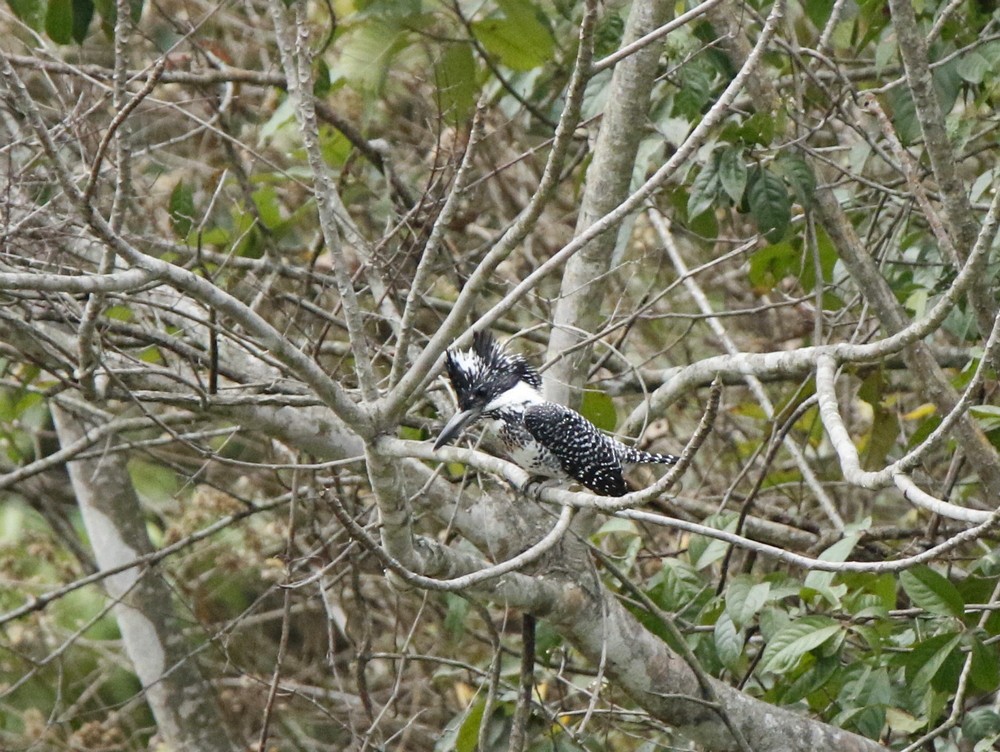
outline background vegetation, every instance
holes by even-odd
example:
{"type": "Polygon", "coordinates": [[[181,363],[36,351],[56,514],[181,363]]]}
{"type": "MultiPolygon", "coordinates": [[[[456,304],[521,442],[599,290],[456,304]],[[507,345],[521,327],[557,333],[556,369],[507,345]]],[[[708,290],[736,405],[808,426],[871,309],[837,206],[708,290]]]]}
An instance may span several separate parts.
{"type": "MultiPolygon", "coordinates": [[[[981,0],[612,2],[548,0],[406,1],[9,0],[0,11],[0,574],[0,748],[96,750],[663,750],[990,750],[1000,738],[1000,559],[997,530],[1000,489],[996,258],[1000,13],[981,0]],[[439,374],[444,348],[487,326],[541,367],[549,395],[652,451],[685,451],[685,467],[618,505],[566,487],[524,495],[525,474],[482,449],[457,446],[432,454],[427,440],[455,408],[439,374]]],[[[656,481],[647,468],[632,476],[637,489],[656,481]]]]}

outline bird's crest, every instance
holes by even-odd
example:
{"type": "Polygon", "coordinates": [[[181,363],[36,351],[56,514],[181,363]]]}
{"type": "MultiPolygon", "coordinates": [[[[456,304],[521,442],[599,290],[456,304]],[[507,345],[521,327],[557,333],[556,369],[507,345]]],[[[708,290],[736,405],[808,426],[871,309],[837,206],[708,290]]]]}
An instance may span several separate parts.
{"type": "Polygon", "coordinates": [[[469,350],[449,349],[446,355],[446,369],[461,409],[467,409],[476,404],[484,404],[513,386],[520,380],[537,390],[541,388],[541,379],[537,371],[520,355],[507,353],[489,331],[476,331],[473,336],[473,347],[469,350]]]}

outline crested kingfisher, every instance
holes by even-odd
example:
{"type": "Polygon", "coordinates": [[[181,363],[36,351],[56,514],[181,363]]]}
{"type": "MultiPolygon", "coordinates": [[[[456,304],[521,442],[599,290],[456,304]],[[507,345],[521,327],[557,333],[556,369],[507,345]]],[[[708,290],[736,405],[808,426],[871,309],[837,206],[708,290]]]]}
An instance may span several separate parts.
{"type": "Polygon", "coordinates": [[[622,496],[629,491],[623,473],[626,466],[646,463],[675,464],[679,459],[676,455],[651,453],[635,449],[603,433],[579,413],[565,406],[543,399],[541,376],[521,355],[506,353],[488,331],[474,332],[472,349],[464,351],[453,348],[446,352],[446,370],[460,408],[445,425],[433,446],[437,449],[455,439],[469,426],[483,420],[499,440],[510,460],[534,475],[575,480],[597,495],[622,496]]]}

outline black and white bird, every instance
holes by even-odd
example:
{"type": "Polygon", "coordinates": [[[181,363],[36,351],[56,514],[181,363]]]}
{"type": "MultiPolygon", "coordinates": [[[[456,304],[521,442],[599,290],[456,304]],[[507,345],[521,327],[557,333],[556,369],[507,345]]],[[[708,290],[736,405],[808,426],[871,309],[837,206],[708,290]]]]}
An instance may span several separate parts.
{"type": "Polygon", "coordinates": [[[465,428],[483,419],[500,441],[510,459],[533,475],[575,480],[596,494],[620,497],[630,491],[622,474],[627,465],[650,463],[675,464],[680,458],[674,455],[648,453],[626,445],[603,433],[583,416],[568,407],[545,400],[541,392],[541,376],[519,355],[506,353],[489,332],[474,332],[472,350],[450,349],[446,355],[446,369],[460,409],[445,425],[433,446],[437,449],[458,437],[465,428]]]}

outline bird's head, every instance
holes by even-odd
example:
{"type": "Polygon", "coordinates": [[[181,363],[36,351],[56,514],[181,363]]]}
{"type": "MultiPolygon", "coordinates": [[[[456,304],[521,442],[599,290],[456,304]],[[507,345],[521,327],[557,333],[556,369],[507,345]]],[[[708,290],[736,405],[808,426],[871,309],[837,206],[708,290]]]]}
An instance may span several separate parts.
{"type": "Polygon", "coordinates": [[[464,429],[494,411],[541,400],[541,377],[520,355],[506,353],[488,331],[474,332],[472,349],[464,351],[452,348],[446,353],[446,369],[460,409],[445,425],[434,444],[435,449],[458,437],[464,429]]]}

